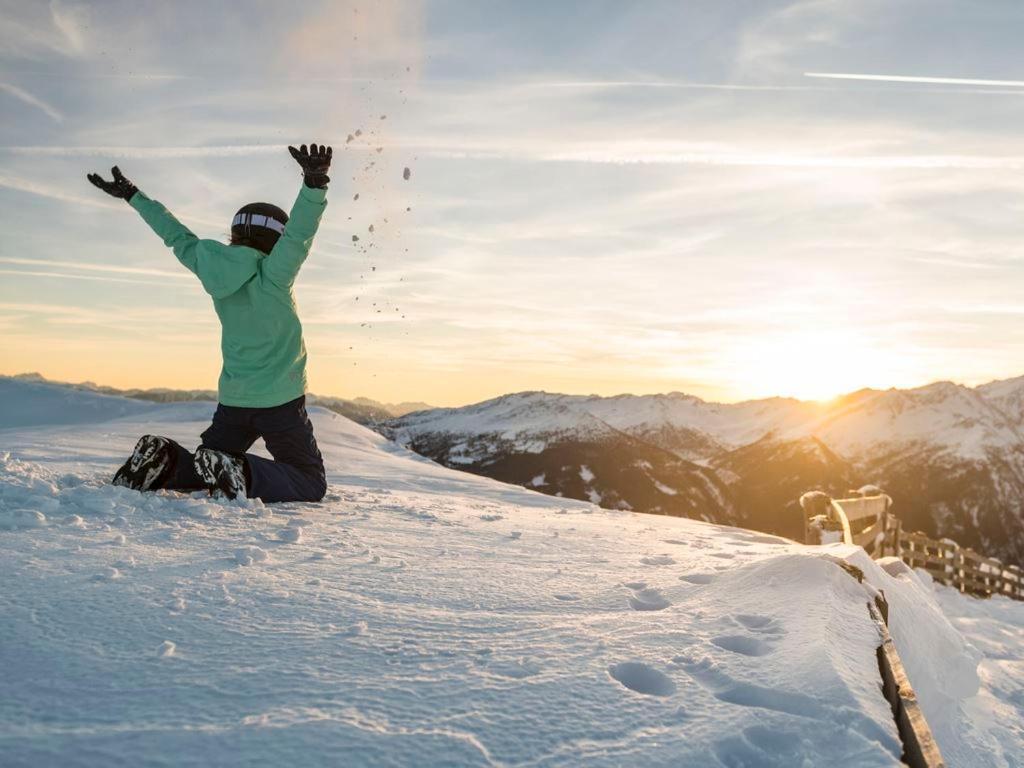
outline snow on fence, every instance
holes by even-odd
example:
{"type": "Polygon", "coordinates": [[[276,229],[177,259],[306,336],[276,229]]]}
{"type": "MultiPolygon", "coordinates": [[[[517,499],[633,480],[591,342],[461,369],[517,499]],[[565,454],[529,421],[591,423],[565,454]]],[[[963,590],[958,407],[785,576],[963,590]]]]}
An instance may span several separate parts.
{"type": "Polygon", "coordinates": [[[867,607],[879,630],[881,642],[876,651],[882,680],[882,692],[890,704],[904,750],[901,761],[911,768],[945,768],[946,765],[912,687],[887,626],[888,607],[880,598],[876,598],[877,605],[868,602],[867,607]]]}
{"type": "Polygon", "coordinates": [[[839,541],[860,546],[874,558],[897,556],[912,568],[923,568],[938,582],[954,587],[963,593],[984,597],[997,594],[1024,601],[1024,574],[1018,566],[1004,564],[998,559],[984,556],[949,539],[933,539],[920,532],[909,533],[902,530],[902,523],[891,511],[892,499],[876,488],[867,493],[853,492],[848,499],[832,499],[822,492],[810,492],[801,497],[800,504],[805,513],[805,542],[811,544],[839,541]]]}

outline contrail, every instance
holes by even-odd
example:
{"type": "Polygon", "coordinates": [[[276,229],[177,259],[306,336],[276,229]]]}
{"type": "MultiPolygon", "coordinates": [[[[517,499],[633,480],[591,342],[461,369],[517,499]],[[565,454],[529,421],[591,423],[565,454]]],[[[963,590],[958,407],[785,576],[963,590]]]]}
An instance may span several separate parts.
{"type": "Polygon", "coordinates": [[[276,153],[284,150],[287,145],[280,145],[229,145],[198,147],[127,147],[105,146],[2,146],[0,150],[19,155],[79,157],[143,158],[179,158],[235,156],[276,153]]]}
{"type": "Polygon", "coordinates": [[[56,122],[63,122],[64,116],[57,109],[43,100],[29,92],[10,83],[4,82],[0,82],[0,90],[5,92],[29,105],[34,107],[45,113],[49,117],[56,122]]]}
{"type": "Polygon", "coordinates": [[[588,89],[646,88],[651,89],[681,89],[743,91],[814,91],[829,90],[823,87],[792,85],[741,84],[674,81],[638,81],[626,80],[584,81],[542,81],[525,83],[528,87],[541,88],[588,89]]]}
{"type": "Polygon", "coordinates": [[[987,79],[935,77],[874,74],[840,73],[804,72],[805,77],[817,78],[872,81],[958,85],[996,86],[1020,88],[1024,88],[1024,81],[987,79]]]}
{"type": "Polygon", "coordinates": [[[0,264],[9,264],[19,266],[55,268],[100,272],[106,272],[131,275],[153,276],[171,279],[190,279],[191,275],[179,271],[175,272],[164,270],[103,264],[91,264],[80,262],[57,261],[27,258],[5,257],[0,257],[0,264]]]}

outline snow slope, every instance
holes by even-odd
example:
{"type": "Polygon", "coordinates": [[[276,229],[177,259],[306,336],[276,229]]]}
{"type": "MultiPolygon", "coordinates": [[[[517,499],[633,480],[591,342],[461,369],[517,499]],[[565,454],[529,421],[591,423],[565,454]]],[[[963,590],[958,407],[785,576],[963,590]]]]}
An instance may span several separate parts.
{"type": "Polygon", "coordinates": [[[993,756],[992,765],[1024,765],[1024,604],[1001,597],[984,600],[973,599],[945,586],[932,583],[927,572],[918,572],[919,576],[933,587],[937,601],[957,629],[983,656],[979,669],[980,687],[978,695],[964,702],[964,715],[986,732],[993,756]]]}
{"type": "Polygon", "coordinates": [[[105,395],[50,383],[20,381],[9,377],[0,377],[0,427],[34,426],[46,424],[84,424],[104,421],[123,416],[140,414],[152,409],[152,404],[121,397],[105,395]]]}
{"type": "MultiPolygon", "coordinates": [[[[688,520],[607,511],[442,468],[326,410],[311,411],[329,470],[330,492],[324,505],[232,503],[165,493],[143,495],[104,484],[139,434],[150,430],[192,443],[211,415],[211,404],[145,405],[137,412],[84,392],[44,409],[17,406],[46,395],[25,383],[8,387],[0,432],[0,753],[2,765],[663,765],[686,766],[897,765],[900,748],[888,705],[880,695],[874,649],[879,639],[864,607],[870,593],[832,561],[859,555],[841,548],[809,548],[770,536],[688,520]],[[26,413],[37,413],[50,424],[26,427],[26,413]]],[[[986,705],[974,719],[960,717],[977,685],[977,655],[942,616],[928,590],[869,562],[859,563],[893,603],[895,641],[916,651],[911,675],[929,715],[941,720],[940,745],[953,750],[957,765],[1012,765],[1020,760],[1020,734],[985,731],[986,705]],[[992,760],[995,739],[1013,759],[992,760]]]]}

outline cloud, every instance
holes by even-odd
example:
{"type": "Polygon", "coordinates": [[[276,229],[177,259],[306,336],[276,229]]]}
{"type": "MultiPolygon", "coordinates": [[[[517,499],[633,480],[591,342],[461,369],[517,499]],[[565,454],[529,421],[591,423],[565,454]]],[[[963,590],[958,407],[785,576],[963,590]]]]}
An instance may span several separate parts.
{"type": "Polygon", "coordinates": [[[4,57],[44,60],[54,54],[69,58],[78,58],[84,56],[88,49],[87,29],[90,15],[86,7],[52,0],[48,5],[41,2],[25,3],[18,0],[7,0],[0,4],[0,49],[4,57]]]}
{"type": "MultiPolygon", "coordinates": [[[[143,375],[119,339],[127,325],[134,340],[152,332],[175,341],[161,358],[181,385],[208,385],[191,361],[200,354],[216,363],[215,317],[207,299],[171,257],[143,223],[96,214],[129,208],[86,185],[84,171],[130,157],[126,173],[176,212],[221,234],[240,203],[293,195],[299,178],[283,146],[310,131],[339,143],[358,126],[374,140],[338,153],[328,212],[297,286],[316,389],[461,402],[518,386],[598,391],[685,388],[710,397],[759,395],[759,341],[785,339],[804,326],[853,327],[867,347],[902,348],[918,377],[1007,375],[1024,353],[1024,336],[1007,312],[969,315],[946,307],[1013,307],[1022,272],[1019,249],[1024,192],[1024,143],[1008,127],[1024,102],[977,93],[1018,93],[1008,86],[807,80],[802,73],[937,72],[944,63],[920,58],[938,32],[931,26],[915,37],[907,8],[877,14],[875,0],[752,4],[742,13],[722,3],[675,4],[686,62],[649,43],[665,29],[666,13],[633,9],[563,27],[536,3],[479,13],[464,5],[416,5],[408,21],[398,3],[352,12],[363,3],[254,4],[245,14],[222,4],[156,4],[140,13],[102,2],[89,6],[90,28],[72,21],[63,33],[46,4],[0,3],[0,57],[6,78],[66,117],[51,125],[29,109],[17,108],[0,132],[0,185],[26,194],[3,194],[9,247],[0,266],[0,299],[87,308],[91,319],[35,312],[1,342],[0,356],[21,344],[24,360],[63,360],[70,343],[106,345],[131,377],[143,375]],[[13,15],[41,64],[15,67],[6,39],[13,15]],[[98,55],[106,40],[132,42],[132,56],[98,55]],[[275,53],[256,56],[270,39],[275,53]]],[[[1010,72],[972,50],[960,64],[976,73],[1010,72]]],[[[999,10],[985,28],[1012,37],[1012,14],[999,10]]],[[[962,0],[953,2],[966,16],[981,18],[962,0]]],[[[96,375],[83,356],[81,378],[96,375]]]]}
{"type": "Polygon", "coordinates": [[[167,284],[161,281],[116,277],[108,275],[100,275],[80,274],[47,270],[0,269],[0,274],[71,280],[149,285],[158,285],[163,286],[167,284]]]}
{"type": "Polygon", "coordinates": [[[192,275],[183,271],[171,271],[148,268],[131,267],[83,262],[55,261],[39,259],[8,257],[0,257],[0,263],[27,266],[54,268],[64,268],[82,271],[160,277],[170,279],[193,279],[192,275]]]}
{"type": "Polygon", "coordinates": [[[56,200],[96,208],[111,210],[125,211],[130,210],[122,203],[116,204],[106,199],[81,196],[66,192],[60,188],[46,185],[27,179],[0,174],[0,187],[6,188],[56,200]]]}
{"type": "MultiPolygon", "coordinates": [[[[525,142],[499,138],[468,148],[458,138],[436,140],[392,141],[389,148],[415,152],[431,158],[450,160],[493,160],[558,163],[669,165],[811,168],[1019,170],[1024,167],[1024,155],[912,154],[875,155],[833,154],[806,154],[797,152],[753,150],[738,147],[724,151],[692,151],[693,143],[652,140],[619,140],[579,142],[525,142]]],[[[287,145],[250,144],[195,147],[15,146],[0,147],[0,151],[16,155],[60,157],[98,157],[147,159],[216,158],[279,154],[287,145]]],[[[55,197],[30,187],[30,182],[14,183],[0,175],[0,185],[55,197]]]]}
{"type": "Polygon", "coordinates": [[[84,6],[51,0],[50,9],[53,25],[60,33],[65,44],[63,49],[71,55],[80,55],[85,52],[87,46],[85,29],[87,28],[89,17],[88,11],[84,6]]]}
{"type": "Polygon", "coordinates": [[[54,107],[41,99],[26,91],[12,84],[4,82],[0,82],[0,91],[4,91],[19,100],[42,111],[49,117],[56,122],[62,122],[64,118],[63,114],[54,107]]]}
{"type": "Polygon", "coordinates": [[[25,155],[55,157],[95,157],[153,159],[196,158],[277,154],[286,150],[287,144],[244,144],[192,147],[76,146],[16,146],[0,147],[0,151],[16,155],[25,155]]]}
{"type": "Polygon", "coordinates": [[[982,79],[924,76],[915,76],[872,74],[805,72],[804,77],[827,79],[893,82],[904,83],[993,86],[1013,88],[1024,88],[1024,81],[1011,80],[982,79]]]}
{"type": "Polygon", "coordinates": [[[582,89],[663,89],[731,91],[774,92],[786,91],[799,92],[822,92],[835,90],[834,88],[781,84],[773,85],[733,83],[719,83],[676,81],[640,81],[634,80],[578,81],[562,80],[525,82],[526,87],[537,88],[582,89]]]}
{"type": "Polygon", "coordinates": [[[283,43],[276,52],[280,62],[290,68],[318,75],[329,72],[334,76],[354,76],[365,73],[403,71],[406,67],[419,69],[423,56],[424,24],[424,3],[420,0],[377,0],[371,3],[355,2],[348,0],[321,0],[321,3],[305,3],[302,9],[313,8],[284,33],[283,43]]]}

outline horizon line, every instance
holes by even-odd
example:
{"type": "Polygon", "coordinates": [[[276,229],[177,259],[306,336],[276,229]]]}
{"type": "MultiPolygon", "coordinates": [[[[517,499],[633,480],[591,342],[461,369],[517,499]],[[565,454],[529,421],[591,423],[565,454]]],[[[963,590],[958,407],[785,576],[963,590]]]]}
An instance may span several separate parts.
{"type": "MultiPolygon", "coordinates": [[[[438,406],[419,400],[408,399],[390,403],[362,395],[347,397],[338,395],[322,394],[307,391],[304,395],[322,399],[333,399],[351,402],[367,400],[382,406],[392,406],[414,404],[427,406],[426,410],[456,409],[473,406],[512,395],[535,394],[570,397],[612,399],[626,397],[661,397],[680,395],[711,405],[739,405],[774,400],[791,400],[801,403],[825,405],[863,391],[882,392],[898,391],[909,392],[946,384],[971,390],[1018,379],[1024,379],[1024,373],[1016,376],[993,379],[974,385],[963,384],[949,379],[939,379],[917,386],[880,388],[864,386],[823,399],[803,398],[782,394],[728,401],[710,400],[678,390],[665,391],[638,395],[631,392],[622,392],[611,395],[587,393],[554,392],[541,389],[530,389],[507,392],[482,399],[453,406],[438,406]]],[[[132,391],[147,392],[209,392],[216,398],[217,390],[205,387],[191,388],[161,387],[119,387],[91,381],[71,382],[51,379],[35,370],[12,374],[0,373],[0,379],[8,379],[70,387],[105,388],[120,393],[132,391]]]]}

